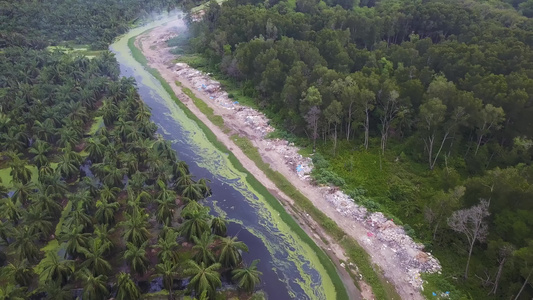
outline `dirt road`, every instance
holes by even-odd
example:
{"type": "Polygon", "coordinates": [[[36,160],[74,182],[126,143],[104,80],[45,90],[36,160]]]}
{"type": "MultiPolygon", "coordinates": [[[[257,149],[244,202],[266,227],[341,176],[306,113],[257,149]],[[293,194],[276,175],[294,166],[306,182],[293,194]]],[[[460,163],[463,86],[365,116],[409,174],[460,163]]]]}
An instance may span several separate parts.
{"type": "MultiPolygon", "coordinates": [[[[276,187],[274,183],[237,147],[230,137],[233,133],[238,133],[249,138],[271,168],[281,173],[311,201],[319,209],[338,224],[346,233],[354,238],[372,257],[372,261],[382,269],[386,278],[393,283],[402,299],[424,299],[417,288],[410,283],[406,272],[394,250],[384,246],[376,239],[369,239],[367,235],[368,230],[363,222],[359,222],[344,216],[333,206],[325,200],[325,189],[314,186],[298,177],[294,170],[286,164],[281,154],[275,151],[269,151],[269,142],[262,137],[252,128],[233,116],[234,112],[214,103],[205,92],[197,90],[187,78],[177,75],[174,71],[173,56],[169,51],[166,41],[170,37],[175,36],[177,31],[184,26],[183,21],[177,20],[166,24],[138,37],[136,43],[148,60],[150,66],[158,70],[164,79],[169,82],[178,97],[218,138],[265,187],[283,203],[288,211],[298,220],[300,224],[315,241],[335,262],[349,293],[358,298],[359,292],[344,269],[339,266],[339,260],[346,260],[343,249],[320,230],[315,221],[310,219],[305,212],[296,212],[292,207],[293,201],[276,187]],[[190,89],[213,109],[215,114],[222,116],[225,121],[225,125],[232,130],[231,134],[226,134],[209,120],[191,101],[174,82],[179,81],[185,87],[190,89]],[[331,242],[326,246],[322,241],[319,235],[331,242]]],[[[373,299],[373,295],[367,285],[361,282],[363,288],[362,297],[366,299],[373,299]]]]}

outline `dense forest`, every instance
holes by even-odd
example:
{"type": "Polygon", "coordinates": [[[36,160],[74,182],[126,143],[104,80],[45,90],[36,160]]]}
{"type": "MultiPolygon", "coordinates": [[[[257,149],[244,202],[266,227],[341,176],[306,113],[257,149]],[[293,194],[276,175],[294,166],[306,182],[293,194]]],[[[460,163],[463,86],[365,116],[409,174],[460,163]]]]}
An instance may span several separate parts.
{"type": "Polygon", "coordinates": [[[443,290],[453,290],[453,298],[530,299],[533,294],[531,283],[533,268],[533,170],[531,164],[533,152],[533,18],[533,1],[383,0],[356,1],[334,0],[259,1],[251,0],[229,0],[220,5],[213,0],[200,22],[193,22],[190,15],[188,37],[173,39],[170,44],[179,46],[174,53],[184,54],[180,59],[213,73],[226,80],[230,94],[250,98],[269,115],[280,130],[275,134],[295,141],[312,153],[315,163],[314,177],[317,181],[335,183],[351,194],[356,201],[404,222],[406,231],[421,242],[442,261],[444,275],[430,279],[443,290]]]}
{"type": "Polygon", "coordinates": [[[185,163],[179,160],[170,143],[155,134],[157,127],[150,119],[151,111],[140,99],[133,78],[120,78],[118,64],[112,53],[106,50],[93,58],[46,47],[57,43],[88,44],[97,49],[106,48],[113,39],[149,14],[173,8],[170,1],[0,1],[0,194],[0,299],[142,299],[172,299],[178,295],[192,295],[200,299],[228,298],[228,293],[251,295],[260,277],[255,261],[248,267],[242,262],[241,251],[247,251],[247,246],[236,238],[226,235],[226,219],[209,215],[209,208],[198,202],[210,195],[207,179],[194,179],[185,163]],[[160,278],[164,287],[162,291],[149,295],[150,283],[154,278],[160,278]],[[223,280],[234,284],[239,290],[217,291],[223,280]]]}

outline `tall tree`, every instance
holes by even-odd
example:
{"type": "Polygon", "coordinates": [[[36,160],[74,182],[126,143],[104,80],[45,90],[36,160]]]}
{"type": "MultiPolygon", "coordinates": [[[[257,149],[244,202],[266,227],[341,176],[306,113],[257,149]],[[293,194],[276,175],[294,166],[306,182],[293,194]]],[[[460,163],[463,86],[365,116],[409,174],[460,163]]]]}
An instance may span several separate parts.
{"type": "Polygon", "coordinates": [[[149,261],[146,257],[146,248],[147,244],[146,242],[138,246],[132,243],[127,243],[127,248],[124,253],[124,257],[132,270],[142,277],[147,270],[149,265],[149,261]]]}
{"type": "Polygon", "coordinates": [[[176,262],[170,261],[164,261],[164,262],[157,264],[155,268],[158,275],[160,275],[163,279],[164,288],[168,290],[169,295],[168,299],[171,300],[174,298],[173,295],[173,291],[172,291],[174,279],[178,277],[179,275],[178,269],[178,265],[176,262]]]}
{"type": "Polygon", "coordinates": [[[300,101],[300,111],[305,114],[308,127],[312,131],[311,136],[313,140],[313,152],[316,148],[316,140],[318,136],[318,124],[320,117],[321,112],[320,107],[322,104],[322,96],[317,88],[311,85],[306,92],[302,93],[302,98],[300,101]]]}
{"type": "Polygon", "coordinates": [[[213,244],[214,239],[210,232],[204,232],[200,238],[193,236],[193,240],[196,245],[192,247],[195,252],[194,259],[197,263],[205,263],[207,266],[215,262],[216,262],[214,255],[211,248],[213,244]]]}
{"type": "Polygon", "coordinates": [[[533,273],[533,241],[529,241],[527,246],[519,249],[520,250],[515,251],[514,255],[523,262],[523,263],[520,269],[523,279],[524,277],[524,282],[516,296],[513,300],[518,300],[526,285],[530,282],[531,276],[533,273]]]}
{"type": "Polygon", "coordinates": [[[198,295],[206,292],[208,297],[213,298],[215,294],[216,288],[221,286],[220,274],[216,271],[222,266],[218,263],[208,266],[203,263],[199,264],[191,260],[186,262],[186,267],[184,271],[184,274],[191,277],[188,287],[189,290],[193,290],[198,295]]]}
{"type": "Polygon", "coordinates": [[[107,298],[109,295],[109,291],[107,287],[107,277],[104,275],[93,276],[95,275],[86,269],[82,269],[79,276],[83,282],[83,291],[82,295],[83,299],[94,300],[107,298]]]}
{"type": "Polygon", "coordinates": [[[125,272],[120,272],[117,277],[117,285],[118,289],[116,297],[117,300],[136,300],[141,299],[141,293],[139,288],[131,278],[130,274],[124,273],[125,272]]]}
{"type": "Polygon", "coordinates": [[[219,262],[225,267],[235,267],[242,261],[242,257],[240,251],[248,251],[248,247],[241,241],[237,241],[237,237],[236,236],[232,237],[226,237],[220,238],[221,241],[220,245],[219,262]]]}
{"type": "Polygon", "coordinates": [[[256,286],[256,285],[260,283],[260,277],[263,273],[257,270],[257,265],[260,260],[254,260],[248,267],[237,269],[232,271],[232,280],[237,282],[239,287],[249,293],[253,292],[256,286]]]}
{"type": "Polygon", "coordinates": [[[488,226],[485,219],[490,215],[488,208],[489,208],[489,202],[485,200],[481,200],[479,204],[470,208],[455,211],[448,220],[448,226],[455,231],[464,234],[468,242],[469,251],[468,252],[468,257],[465,270],[464,277],[468,279],[468,273],[472,251],[476,241],[484,242],[488,234],[488,226]]]}
{"type": "Polygon", "coordinates": [[[342,111],[342,106],[340,102],[335,100],[331,102],[331,103],[326,109],[324,112],[324,115],[329,125],[333,124],[334,126],[334,145],[333,150],[335,156],[337,144],[337,128],[341,121],[342,111]]]}
{"type": "Polygon", "coordinates": [[[483,108],[475,117],[475,121],[477,129],[477,133],[478,139],[475,154],[476,156],[484,137],[491,132],[491,130],[500,128],[500,124],[504,121],[505,114],[503,109],[500,107],[495,107],[491,104],[486,104],[483,108]]]}

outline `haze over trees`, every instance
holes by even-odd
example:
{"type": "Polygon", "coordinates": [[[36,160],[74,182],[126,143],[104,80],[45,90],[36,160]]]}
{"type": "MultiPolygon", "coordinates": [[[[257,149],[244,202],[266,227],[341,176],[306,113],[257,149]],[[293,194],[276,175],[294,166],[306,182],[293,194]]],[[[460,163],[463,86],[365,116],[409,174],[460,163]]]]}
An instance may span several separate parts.
{"type": "Polygon", "coordinates": [[[315,163],[314,177],[318,181],[338,184],[358,202],[404,222],[406,230],[436,254],[443,264],[447,279],[432,279],[432,283],[454,290],[453,297],[469,294],[478,299],[489,294],[496,298],[531,297],[530,275],[524,258],[533,236],[532,176],[533,134],[531,120],[533,109],[533,24],[530,1],[416,1],[390,0],[366,1],[277,1],[229,0],[220,5],[212,1],[201,22],[189,22],[188,39],[178,38],[169,43],[178,46],[176,53],[186,53],[181,59],[224,78],[233,94],[253,99],[269,116],[279,129],[275,136],[288,138],[309,149],[315,163]],[[471,214],[481,199],[487,200],[480,226],[471,227],[471,214]],[[468,280],[453,279],[467,276],[468,280]]]}
{"type": "MultiPolygon", "coordinates": [[[[0,299],[73,299],[81,295],[84,299],[141,299],[148,290],[138,283],[161,277],[169,299],[186,293],[206,299],[216,297],[221,280],[221,272],[237,271],[244,267],[239,250],[247,250],[247,246],[226,234],[226,222],[222,217],[213,218],[200,202],[211,194],[206,179],[195,179],[184,162],[179,160],[170,143],[155,135],[157,127],[150,119],[152,113],[139,97],[133,78],[120,78],[118,64],[111,52],[104,50],[91,58],[46,46],[65,42],[88,44],[97,49],[106,49],[112,39],[149,14],[173,8],[176,3],[172,1],[59,1],[0,1],[0,158],[0,299]],[[186,291],[177,281],[189,278],[191,282],[186,291]]],[[[248,293],[252,293],[259,282],[259,273],[251,269],[248,275],[237,276],[234,283],[248,293]]]]}

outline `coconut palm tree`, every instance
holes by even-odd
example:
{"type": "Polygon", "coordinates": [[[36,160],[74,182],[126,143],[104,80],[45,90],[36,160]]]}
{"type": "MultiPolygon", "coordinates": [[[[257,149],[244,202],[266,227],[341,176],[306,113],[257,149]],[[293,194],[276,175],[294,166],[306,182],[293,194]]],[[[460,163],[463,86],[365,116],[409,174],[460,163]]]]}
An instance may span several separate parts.
{"type": "Polygon", "coordinates": [[[196,246],[193,246],[193,250],[196,251],[194,256],[194,260],[198,263],[204,263],[209,266],[210,264],[216,262],[216,260],[211,249],[214,239],[210,232],[205,231],[202,235],[200,239],[194,236],[192,238],[196,246]]]}
{"type": "MultiPolygon", "coordinates": [[[[119,159],[128,176],[130,176],[136,172],[138,171],[139,167],[138,159],[134,153],[129,152],[127,153],[122,153],[119,155],[119,159]]],[[[136,131],[131,131],[134,132],[138,132],[136,131]]]]}
{"type": "Polygon", "coordinates": [[[119,117],[118,121],[114,122],[115,127],[115,131],[121,139],[122,141],[126,141],[127,136],[133,129],[134,131],[134,125],[133,121],[128,121],[122,117],[119,117]]]}
{"type": "Polygon", "coordinates": [[[176,262],[170,261],[164,261],[164,263],[160,263],[156,265],[155,269],[157,274],[161,276],[163,278],[163,282],[165,289],[167,289],[169,293],[169,295],[168,299],[171,300],[173,299],[173,295],[172,291],[173,283],[174,279],[179,276],[178,269],[178,265],[176,262]]]}
{"type": "Polygon", "coordinates": [[[20,287],[14,284],[8,283],[0,289],[0,299],[19,300],[26,300],[28,295],[26,293],[27,287],[20,287]]]}
{"type": "Polygon", "coordinates": [[[169,197],[171,198],[157,199],[157,204],[156,219],[159,223],[164,224],[168,226],[170,226],[174,216],[174,212],[177,206],[175,201],[175,197],[169,197]]]}
{"type": "Polygon", "coordinates": [[[177,249],[179,244],[177,243],[178,233],[169,227],[166,227],[171,229],[166,232],[163,237],[159,237],[157,244],[153,246],[159,250],[157,254],[159,262],[163,263],[167,261],[178,262],[178,253],[177,249]]]}
{"type": "Polygon", "coordinates": [[[93,233],[96,240],[99,240],[102,246],[101,248],[105,248],[104,252],[111,250],[115,247],[114,243],[111,238],[111,234],[115,231],[115,227],[109,228],[108,229],[108,224],[99,224],[94,226],[94,231],[93,233]]]}
{"type": "Polygon", "coordinates": [[[84,208],[81,206],[77,206],[74,210],[70,211],[65,219],[64,226],[69,227],[76,228],[80,226],[84,229],[90,227],[92,224],[92,220],[90,216],[86,213],[84,208]]]}
{"type": "Polygon", "coordinates": [[[131,188],[135,193],[139,193],[145,188],[146,180],[149,178],[146,174],[139,171],[136,171],[130,178],[128,182],[128,188],[131,188]]]}
{"type": "Polygon", "coordinates": [[[141,294],[139,289],[137,285],[132,281],[130,274],[124,273],[125,272],[120,272],[117,277],[117,283],[118,289],[117,293],[116,300],[137,300],[141,298],[141,294]]]}
{"type": "Polygon", "coordinates": [[[0,219],[0,239],[2,239],[8,246],[9,244],[9,238],[11,238],[13,230],[13,227],[11,223],[12,222],[4,221],[0,219]]]}
{"type": "Polygon", "coordinates": [[[121,224],[124,228],[123,237],[126,241],[138,246],[142,245],[145,242],[149,239],[150,234],[147,228],[148,224],[146,220],[146,216],[140,213],[136,213],[132,215],[125,213],[125,221],[121,222],[121,224]]]}
{"type": "Polygon", "coordinates": [[[40,192],[32,197],[32,202],[35,207],[41,211],[48,213],[52,219],[58,219],[61,214],[62,209],[63,209],[61,205],[54,199],[54,197],[46,193],[43,189],[42,185],[38,185],[38,189],[40,192]]]}
{"type": "Polygon", "coordinates": [[[209,209],[198,202],[185,198],[183,198],[184,200],[189,202],[183,208],[180,213],[181,218],[187,218],[193,213],[197,211],[205,211],[205,213],[209,213],[209,209]]]}
{"type": "Polygon", "coordinates": [[[148,259],[146,257],[146,250],[147,242],[146,242],[139,246],[128,242],[127,245],[127,249],[124,253],[124,257],[128,263],[131,269],[141,276],[147,271],[149,263],[148,259]]]}
{"type": "Polygon", "coordinates": [[[74,226],[74,225],[70,226],[65,224],[62,229],[58,237],[59,242],[66,243],[65,259],[69,255],[75,257],[82,253],[82,250],[87,247],[90,235],[89,233],[83,233],[83,225],[74,226]]]}
{"type": "Polygon", "coordinates": [[[26,146],[26,141],[27,139],[24,133],[24,126],[13,126],[8,129],[7,133],[2,133],[0,136],[1,140],[3,140],[3,144],[7,150],[15,152],[22,152],[26,146]]]}
{"type": "Polygon", "coordinates": [[[63,126],[58,132],[60,137],[57,143],[58,143],[59,146],[64,147],[70,146],[72,147],[76,145],[80,142],[80,137],[78,131],[77,133],[74,127],[67,126],[63,126]]]}
{"type": "Polygon", "coordinates": [[[5,278],[12,278],[20,286],[28,286],[31,282],[34,275],[33,269],[28,260],[14,260],[13,262],[9,262],[0,272],[5,278]]]}
{"type": "Polygon", "coordinates": [[[87,139],[87,145],[85,149],[88,153],[88,158],[93,162],[101,162],[104,156],[105,152],[105,147],[97,136],[93,138],[91,138],[87,139]]]}
{"type": "Polygon", "coordinates": [[[100,199],[107,202],[115,202],[117,199],[117,197],[121,190],[119,188],[106,185],[103,185],[100,190],[100,199]]]}
{"type": "Polygon", "coordinates": [[[8,165],[11,169],[10,174],[12,178],[13,182],[24,184],[28,183],[31,179],[32,175],[31,170],[27,166],[29,165],[28,161],[19,158],[19,156],[13,153],[7,154],[10,158],[8,165]]]}
{"type": "Polygon", "coordinates": [[[82,295],[83,299],[91,300],[106,299],[109,295],[109,291],[107,287],[107,276],[101,275],[96,276],[87,269],[83,269],[78,276],[80,277],[83,283],[83,291],[82,295]]]}
{"type": "MultiPolygon", "coordinates": [[[[51,176],[55,174],[55,170],[49,165],[46,165],[39,168],[38,173],[38,178],[39,182],[44,183],[47,177],[51,176]]],[[[59,176],[61,176],[59,172],[58,171],[59,176]]]]}
{"type": "Polygon", "coordinates": [[[22,205],[26,205],[35,187],[35,185],[31,182],[24,183],[24,184],[19,182],[15,182],[14,187],[14,192],[12,196],[12,201],[15,203],[21,203],[22,205]]]}
{"type": "Polygon", "coordinates": [[[57,131],[55,127],[54,122],[52,119],[48,118],[42,122],[41,123],[38,119],[34,121],[34,125],[32,129],[38,139],[39,139],[46,142],[52,142],[55,140],[55,136],[57,131]]]}
{"type": "Polygon", "coordinates": [[[240,251],[248,251],[246,244],[241,241],[237,241],[237,236],[233,237],[224,237],[220,238],[221,242],[220,248],[219,261],[224,267],[228,267],[232,268],[237,266],[242,260],[242,257],[240,251]]]}
{"type": "Polygon", "coordinates": [[[194,182],[193,183],[178,187],[181,189],[181,195],[195,201],[201,200],[204,196],[203,189],[202,185],[201,185],[194,182]]]}
{"type": "Polygon", "coordinates": [[[18,259],[21,260],[27,259],[30,263],[34,263],[37,261],[39,254],[39,249],[36,242],[38,238],[38,235],[31,231],[27,225],[19,226],[19,228],[15,228],[14,241],[10,246],[14,251],[18,259]]]}
{"type": "Polygon", "coordinates": [[[68,285],[66,285],[62,286],[59,282],[48,282],[44,283],[43,281],[42,285],[40,284],[38,291],[44,292],[47,296],[43,299],[50,300],[70,300],[73,298],[72,289],[73,288],[68,285]]]}
{"type": "Polygon", "coordinates": [[[39,235],[41,239],[46,239],[52,232],[54,228],[51,220],[53,220],[50,215],[48,211],[41,210],[38,206],[32,205],[25,213],[23,217],[24,223],[28,225],[28,227],[31,232],[39,235]]]}
{"type": "Polygon", "coordinates": [[[50,152],[51,148],[50,144],[46,142],[39,140],[37,140],[32,146],[28,152],[34,155],[32,159],[35,164],[37,168],[41,168],[41,167],[49,164],[48,153],[50,152]]]}
{"type": "Polygon", "coordinates": [[[238,269],[232,271],[232,280],[236,282],[240,288],[249,293],[253,292],[256,286],[256,285],[260,283],[260,277],[263,273],[257,270],[257,265],[260,260],[254,260],[249,267],[242,268],[238,269]]]}
{"type": "Polygon", "coordinates": [[[43,166],[40,170],[39,180],[41,184],[37,189],[42,192],[48,195],[56,195],[63,196],[68,190],[67,184],[62,180],[60,172],[57,172],[50,168],[50,174],[42,174],[42,172],[40,171],[50,167],[48,166],[43,166]],[[43,185],[46,188],[42,189],[43,185]]]}
{"type": "Polygon", "coordinates": [[[98,179],[97,179],[93,177],[89,177],[85,176],[87,177],[83,177],[83,180],[79,183],[81,183],[81,188],[89,191],[90,195],[94,198],[96,198],[99,194],[99,184],[100,186],[98,179]]]}
{"type": "Polygon", "coordinates": [[[181,225],[179,229],[182,236],[191,241],[193,236],[199,238],[204,232],[209,231],[209,216],[206,210],[202,209],[188,213],[184,216],[186,219],[181,225]]]}
{"type": "Polygon", "coordinates": [[[108,202],[102,198],[102,199],[97,201],[96,203],[96,207],[97,209],[95,213],[95,217],[98,222],[106,224],[110,224],[114,222],[114,216],[115,214],[118,210],[120,206],[121,205],[117,202],[108,202]]]}
{"type": "Polygon", "coordinates": [[[186,261],[186,269],[184,270],[184,274],[191,277],[189,284],[187,288],[193,291],[198,295],[202,294],[203,292],[207,292],[207,297],[214,297],[216,289],[221,286],[220,274],[216,271],[221,268],[221,264],[217,263],[207,266],[203,263],[199,264],[191,260],[186,261]]]}
{"type": "Polygon", "coordinates": [[[22,206],[20,202],[16,201],[14,202],[12,199],[8,198],[2,198],[4,199],[0,199],[0,216],[1,216],[14,223],[15,224],[17,224],[22,214],[22,206]]]}
{"type": "Polygon", "coordinates": [[[79,169],[80,165],[79,162],[72,158],[68,155],[67,154],[63,154],[59,159],[57,170],[59,170],[62,176],[63,176],[68,179],[75,177],[79,174],[79,169]]]}
{"type": "Polygon", "coordinates": [[[85,256],[85,260],[82,262],[81,267],[86,268],[95,275],[103,275],[108,274],[111,270],[111,266],[109,262],[105,259],[105,254],[111,247],[109,242],[102,241],[98,239],[90,239],[87,243],[88,247],[81,247],[80,252],[85,256]]]}
{"type": "Polygon", "coordinates": [[[57,282],[62,285],[66,283],[69,277],[73,274],[74,270],[74,261],[70,260],[60,260],[60,259],[56,251],[50,251],[46,253],[46,257],[41,261],[42,271],[39,276],[41,281],[48,282],[57,282]]]}
{"type": "Polygon", "coordinates": [[[210,227],[213,234],[223,237],[226,236],[227,230],[226,221],[224,218],[220,217],[213,217],[211,221],[210,227]]]}
{"type": "Polygon", "coordinates": [[[115,167],[111,165],[107,165],[105,168],[106,173],[102,180],[104,184],[111,186],[122,188],[123,187],[123,183],[122,181],[124,177],[125,171],[124,169],[115,167]]]}

